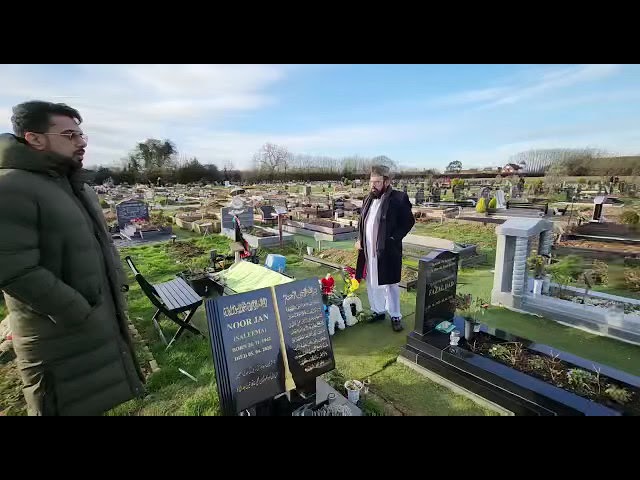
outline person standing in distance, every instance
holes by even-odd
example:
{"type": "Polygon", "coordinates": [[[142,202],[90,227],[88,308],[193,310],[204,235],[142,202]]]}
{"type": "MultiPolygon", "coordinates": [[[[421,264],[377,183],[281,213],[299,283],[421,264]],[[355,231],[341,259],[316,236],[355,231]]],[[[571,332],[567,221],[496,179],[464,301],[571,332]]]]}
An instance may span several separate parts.
{"type": "Polygon", "coordinates": [[[407,194],[392,188],[389,168],[385,166],[372,166],[370,178],[370,193],[363,203],[359,225],[359,234],[356,246],[358,257],[356,272],[356,280],[360,281],[366,274],[366,282],[368,297],[372,313],[371,322],[385,319],[385,312],[389,313],[393,330],[399,333],[403,328],[400,307],[400,287],[402,260],[402,240],[414,226],[415,222],[407,194]]]}

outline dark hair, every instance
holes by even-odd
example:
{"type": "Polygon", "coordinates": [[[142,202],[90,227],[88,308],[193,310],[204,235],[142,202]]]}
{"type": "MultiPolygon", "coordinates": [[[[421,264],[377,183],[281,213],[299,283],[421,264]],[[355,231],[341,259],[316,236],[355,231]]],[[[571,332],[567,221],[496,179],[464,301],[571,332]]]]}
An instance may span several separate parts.
{"type": "Polygon", "coordinates": [[[372,165],[371,168],[371,175],[374,175],[381,176],[385,179],[390,179],[391,176],[389,167],[388,167],[384,165],[372,165]]]}
{"type": "Polygon", "coordinates": [[[49,128],[52,115],[60,115],[72,118],[79,124],[82,122],[82,118],[77,110],[62,103],[55,103],[43,101],[30,101],[15,105],[12,109],[13,113],[11,120],[15,135],[23,138],[26,132],[45,133],[49,128]]]}

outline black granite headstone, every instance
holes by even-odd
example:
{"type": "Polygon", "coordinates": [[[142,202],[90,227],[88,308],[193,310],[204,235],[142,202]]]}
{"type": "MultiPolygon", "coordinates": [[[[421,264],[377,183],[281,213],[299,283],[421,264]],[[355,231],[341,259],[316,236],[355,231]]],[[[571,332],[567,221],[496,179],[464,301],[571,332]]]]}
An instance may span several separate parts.
{"type": "Polygon", "coordinates": [[[222,409],[225,415],[235,415],[294,388],[303,392],[307,386],[314,390],[316,377],[335,368],[335,362],[324,316],[319,282],[317,278],[313,278],[239,294],[210,299],[205,303],[216,375],[216,381],[222,409]],[[283,344],[287,362],[283,356],[283,344]]]}
{"type": "Polygon", "coordinates": [[[314,383],[316,377],[335,368],[335,362],[329,334],[324,315],[320,286],[317,277],[281,285],[275,287],[279,315],[283,331],[283,335],[287,351],[288,365],[297,388],[314,383]]]}
{"type": "Polygon", "coordinates": [[[447,250],[434,250],[420,260],[417,288],[415,329],[417,333],[423,335],[434,328],[439,322],[452,319],[455,313],[455,302],[457,282],[458,262],[458,254],[447,250]]]}
{"type": "Polygon", "coordinates": [[[269,205],[266,205],[264,206],[259,207],[262,213],[263,219],[264,220],[273,220],[276,218],[273,214],[277,213],[273,206],[269,205]]]}
{"type": "Polygon", "coordinates": [[[420,204],[424,203],[425,199],[425,195],[424,188],[421,187],[420,189],[419,187],[416,193],[415,200],[416,204],[420,204]]]}
{"type": "Polygon", "coordinates": [[[138,200],[127,200],[116,205],[116,213],[118,226],[122,228],[126,225],[131,223],[132,220],[139,219],[149,220],[148,205],[145,203],[138,200]]]}
{"type": "Polygon", "coordinates": [[[594,210],[593,214],[592,221],[596,222],[600,222],[601,220],[603,208],[603,204],[601,203],[597,203],[595,204],[594,205],[594,210]]]}
{"type": "Polygon", "coordinates": [[[221,297],[207,301],[206,306],[218,387],[223,412],[227,415],[233,415],[284,392],[285,388],[280,336],[271,289],[265,288],[241,294],[221,297]]]}
{"type": "Polygon", "coordinates": [[[242,227],[249,227],[254,225],[254,211],[253,207],[245,207],[239,208],[229,207],[221,208],[221,218],[222,228],[227,229],[235,229],[233,218],[235,214],[238,218],[242,227]]]}

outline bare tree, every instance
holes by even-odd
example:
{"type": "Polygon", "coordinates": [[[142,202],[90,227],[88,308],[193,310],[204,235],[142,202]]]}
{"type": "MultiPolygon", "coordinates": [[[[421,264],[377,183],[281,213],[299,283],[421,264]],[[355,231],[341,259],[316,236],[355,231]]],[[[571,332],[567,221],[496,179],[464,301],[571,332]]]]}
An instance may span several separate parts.
{"type": "Polygon", "coordinates": [[[285,171],[291,155],[287,148],[283,146],[279,146],[271,143],[265,143],[258,152],[254,156],[254,160],[260,165],[260,169],[266,171],[272,180],[275,174],[275,171],[284,166],[285,171]]]}
{"type": "Polygon", "coordinates": [[[234,166],[231,160],[226,160],[223,167],[223,179],[225,180],[229,180],[232,173],[234,169],[234,166]]]}
{"type": "Polygon", "coordinates": [[[573,170],[581,164],[588,164],[597,158],[601,158],[607,153],[601,150],[590,148],[556,148],[552,149],[534,149],[519,153],[511,156],[508,163],[512,163],[521,166],[527,174],[541,174],[546,172],[554,165],[559,163],[565,165],[568,170],[573,170]]]}

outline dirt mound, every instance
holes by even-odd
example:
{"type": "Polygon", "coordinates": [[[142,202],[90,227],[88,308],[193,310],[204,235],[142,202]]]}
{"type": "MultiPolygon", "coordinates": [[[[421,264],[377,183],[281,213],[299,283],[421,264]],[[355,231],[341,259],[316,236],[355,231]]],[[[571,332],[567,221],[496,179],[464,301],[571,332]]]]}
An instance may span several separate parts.
{"type": "Polygon", "coordinates": [[[331,262],[336,263],[347,266],[355,267],[357,262],[357,253],[354,248],[354,250],[347,250],[333,249],[334,248],[324,250],[316,255],[317,257],[331,262]]]}
{"type": "MultiPolygon", "coordinates": [[[[319,258],[335,263],[347,266],[355,267],[357,262],[357,252],[353,250],[326,249],[316,255],[319,258]]],[[[409,268],[404,265],[402,267],[401,280],[407,282],[417,280],[418,276],[417,270],[409,268]]]]}
{"type": "Polygon", "coordinates": [[[565,247],[569,247],[607,251],[622,252],[630,254],[640,254],[640,245],[626,244],[618,242],[611,242],[583,240],[566,240],[557,243],[558,246],[565,247]]]}
{"type": "Polygon", "coordinates": [[[204,254],[205,250],[191,242],[185,241],[180,242],[170,243],[169,242],[166,246],[167,251],[172,255],[181,259],[193,258],[198,257],[204,254]]]}

